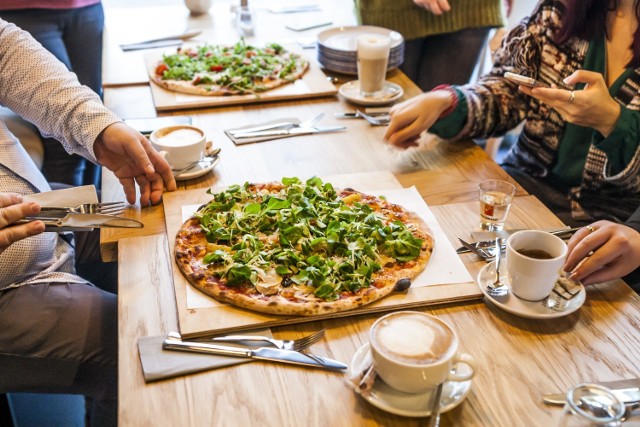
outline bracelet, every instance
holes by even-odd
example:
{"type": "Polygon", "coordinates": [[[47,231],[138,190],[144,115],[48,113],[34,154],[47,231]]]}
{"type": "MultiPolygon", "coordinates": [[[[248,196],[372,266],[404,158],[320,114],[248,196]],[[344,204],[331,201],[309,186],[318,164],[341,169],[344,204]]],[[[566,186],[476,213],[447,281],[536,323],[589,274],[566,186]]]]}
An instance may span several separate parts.
{"type": "Polygon", "coordinates": [[[450,85],[446,84],[442,84],[433,88],[431,91],[443,90],[448,92],[450,97],[452,101],[451,105],[444,111],[440,115],[438,119],[440,119],[449,115],[455,110],[458,104],[458,97],[455,89],[450,85]]]}

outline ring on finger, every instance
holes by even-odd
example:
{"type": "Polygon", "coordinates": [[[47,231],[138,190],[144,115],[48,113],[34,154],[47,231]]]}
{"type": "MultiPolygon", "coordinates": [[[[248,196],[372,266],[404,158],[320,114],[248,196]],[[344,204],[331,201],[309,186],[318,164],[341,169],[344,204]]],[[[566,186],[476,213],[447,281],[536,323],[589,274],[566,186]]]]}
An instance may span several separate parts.
{"type": "Polygon", "coordinates": [[[570,91],[570,97],[568,101],[569,103],[573,103],[575,99],[575,93],[574,91],[570,91]]]}
{"type": "Polygon", "coordinates": [[[596,230],[593,226],[589,225],[585,227],[590,233],[592,233],[596,231],[596,230]]]}

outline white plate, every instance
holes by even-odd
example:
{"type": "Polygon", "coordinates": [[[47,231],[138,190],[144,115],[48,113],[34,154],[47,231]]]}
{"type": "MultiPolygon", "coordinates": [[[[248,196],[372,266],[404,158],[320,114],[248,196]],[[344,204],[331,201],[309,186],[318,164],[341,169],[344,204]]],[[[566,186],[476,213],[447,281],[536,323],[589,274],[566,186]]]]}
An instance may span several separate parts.
{"type": "Polygon", "coordinates": [[[340,51],[352,52],[356,52],[356,38],[363,34],[380,34],[389,36],[391,39],[391,49],[395,48],[404,42],[403,36],[399,32],[381,27],[371,26],[344,26],[331,28],[320,32],[317,37],[319,44],[332,49],[340,51]]]}
{"type": "Polygon", "coordinates": [[[220,160],[220,156],[216,155],[212,160],[202,161],[197,164],[191,169],[173,177],[178,181],[192,179],[200,177],[206,174],[214,168],[218,164],[220,160]]]}
{"type": "Polygon", "coordinates": [[[394,83],[386,81],[380,96],[370,97],[361,95],[359,81],[356,80],[345,83],[339,88],[339,93],[348,100],[356,104],[367,106],[385,105],[395,101],[403,96],[403,89],[398,85],[394,83]]]}
{"type": "Polygon", "coordinates": [[[507,295],[503,296],[493,296],[488,294],[486,288],[487,284],[495,282],[495,262],[490,262],[482,268],[478,274],[478,284],[487,300],[502,309],[510,313],[523,317],[535,319],[547,319],[560,317],[568,315],[579,309],[584,303],[586,299],[586,292],[583,285],[577,295],[569,301],[567,307],[561,311],[552,310],[545,305],[546,299],[541,301],[529,301],[523,300],[517,297],[511,292],[510,284],[510,279],[506,271],[505,263],[501,263],[501,281],[510,287],[507,295]]]}
{"type": "MultiPolygon", "coordinates": [[[[408,417],[426,417],[431,414],[430,407],[433,390],[417,394],[409,394],[398,391],[385,384],[380,378],[376,378],[372,389],[369,393],[361,394],[355,385],[353,389],[373,406],[393,414],[408,417]]],[[[444,383],[441,399],[441,412],[447,412],[462,403],[470,391],[471,385],[471,380],[459,382],[448,381],[444,383]]],[[[368,343],[358,349],[352,359],[348,378],[358,374],[352,370],[367,366],[371,357],[368,343]]],[[[466,365],[461,364],[461,369],[469,369],[466,365]]]]}

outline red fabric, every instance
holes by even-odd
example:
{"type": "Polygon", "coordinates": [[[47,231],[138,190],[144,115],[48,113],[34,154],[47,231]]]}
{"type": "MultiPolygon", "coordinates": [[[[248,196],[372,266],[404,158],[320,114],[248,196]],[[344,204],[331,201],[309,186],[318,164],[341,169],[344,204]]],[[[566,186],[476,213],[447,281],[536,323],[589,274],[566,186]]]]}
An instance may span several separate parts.
{"type": "Polygon", "coordinates": [[[458,97],[456,92],[454,88],[450,85],[446,84],[442,84],[435,87],[431,90],[431,92],[435,91],[440,90],[448,91],[451,99],[453,103],[438,117],[441,118],[446,117],[454,111],[458,104],[458,97]]]}

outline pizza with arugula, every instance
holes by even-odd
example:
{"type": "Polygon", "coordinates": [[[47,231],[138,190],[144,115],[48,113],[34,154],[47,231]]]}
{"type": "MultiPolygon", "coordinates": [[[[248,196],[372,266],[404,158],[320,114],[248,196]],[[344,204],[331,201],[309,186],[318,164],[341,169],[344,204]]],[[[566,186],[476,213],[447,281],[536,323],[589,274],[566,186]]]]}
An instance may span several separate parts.
{"type": "Polygon", "coordinates": [[[211,45],[207,44],[195,47],[179,47],[175,54],[164,55],[149,77],[158,85],[172,91],[198,95],[217,96],[249,94],[263,92],[294,81],[302,77],[310,63],[300,55],[288,51],[279,44],[272,43],[260,48],[247,44],[242,39],[233,46],[211,45]]]}
{"type": "Polygon", "coordinates": [[[182,273],[193,286],[220,301],[251,310],[272,314],[309,316],[352,309],[379,300],[395,290],[406,290],[417,275],[425,268],[433,251],[434,241],[430,228],[415,214],[382,198],[347,189],[338,190],[316,177],[303,182],[297,178],[283,178],[282,182],[236,185],[216,194],[180,227],[175,240],[175,260],[182,273]]]}

